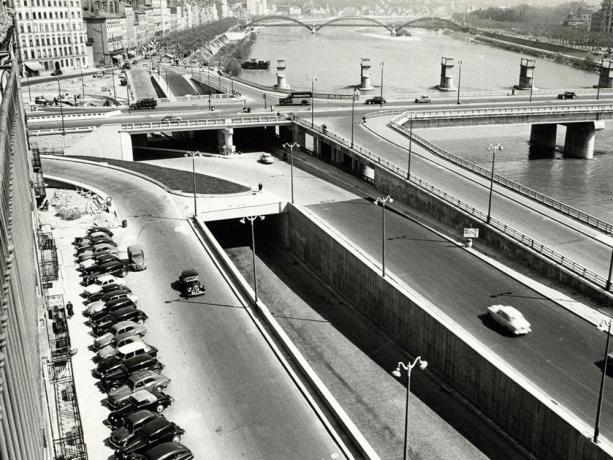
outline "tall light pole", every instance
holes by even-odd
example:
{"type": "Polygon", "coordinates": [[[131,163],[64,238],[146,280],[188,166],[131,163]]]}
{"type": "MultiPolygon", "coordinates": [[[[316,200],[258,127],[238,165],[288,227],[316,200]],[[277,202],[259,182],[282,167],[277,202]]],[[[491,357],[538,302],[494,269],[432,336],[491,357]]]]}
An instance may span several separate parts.
{"type": "Polygon", "coordinates": [[[532,77],[530,91],[530,95],[529,102],[532,102],[533,90],[534,86],[535,72],[535,67],[533,67],[532,70],[532,77]]]}
{"type": "Polygon", "coordinates": [[[84,81],[82,69],[82,63],[80,66],[80,71],[82,87],[82,99],[83,105],[85,102],[85,98],[84,85],[84,81]]]}
{"type": "Polygon", "coordinates": [[[194,212],[194,218],[197,218],[197,191],[196,186],[195,163],[195,157],[202,156],[198,150],[194,152],[187,152],[183,155],[186,157],[191,157],[192,161],[192,168],[193,188],[193,192],[194,212]]]}
{"type": "Polygon", "coordinates": [[[404,369],[407,373],[407,385],[405,409],[404,439],[403,450],[403,459],[407,460],[408,424],[408,415],[410,395],[411,375],[413,368],[417,365],[419,365],[419,369],[425,370],[428,364],[428,363],[419,356],[411,363],[410,361],[406,363],[398,362],[397,368],[391,372],[393,376],[400,378],[404,369]]]}
{"type": "Polygon", "coordinates": [[[290,178],[291,198],[291,204],[294,204],[294,191],[293,168],[293,149],[296,147],[300,147],[298,146],[300,145],[295,142],[290,143],[284,143],[283,146],[284,148],[289,149],[290,153],[290,178]]]}
{"type": "Polygon", "coordinates": [[[111,70],[112,82],[113,92],[115,101],[117,100],[116,97],[116,91],[114,77],[114,69],[111,70]]]}
{"type": "Polygon", "coordinates": [[[377,205],[381,204],[382,210],[382,243],[381,247],[382,251],[382,263],[381,261],[382,269],[382,277],[385,277],[386,270],[385,269],[385,232],[386,234],[385,227],[385,209],[387,204],[393,202],[393,199],[388,195],[384,198],[378,197],[373,204],[377,205]]]}
{"type": "Polygon", "coordinates": [[[383,85],[384,67],[384,63],[382,60],[380,64],[381,68],[380,85],[380,106],[382,109],[383,103],[383,85]]]}
{"type": "Polygon", "coordinates": [[[255,244],[254,221],[259,218],[260,220],[264,220],[264,216],[257,215],[255,216],[247,216],[241,219],[240,218],[240,223],[245,224],[247,219],[250,223],[251,227],[252,255],[253,277],[254,287],[254,294],[255,302],[258,303],[257,277],[256,268],[255,244]]]}
{"type": "Polygon", "coordinates": [[[26,75],[28,90],[29,103],[30,105],[32,104],[31,97],[31,90],[30,85],[28,72],[26,70],[26,75]]]}
{"type": "Polygon", "coordinates": [[[358,93],[358,89],[354,89],[352,97],[352,102],[351,123],[351,148],[355,147],[354,146],[354,124],[355,104],[355,100],[358,93]]]}
{"type": "Polygon", "coordinates": [[[491,209],[493,190],[495,161],[496,151],[500,151],[503,150],[503,146],[499,143],[495,145],[491,144],[485,149],[492,153],[491,178],[490,184],[488,204],[487,217],[486,221],[489,225],[491,217],[491,209]]]}
{"type": "Polygon", "coordinates": [[[129,82],[126,86],[127,97],[128,111],[130,114],[131,112],[130,95],[130,87],[129,82]]]}
{"type": "Polygon", "coordinates": [[[59,95],[58,99],[60,107],[61,116],[62,134],[63,136],[66,135],[64,120],[63,107],[61,97],[62,97],[60,83],[60,79],[56,78],[58,86],[58,93],[59,95]]]}
{"type": "Polygon", "coordinates": [[[313,129],[314,125],[314,103],[315,99],[314,86],[314,82],[318,79],[315,77],[311,77],[311,126],[313,129]]]}
{"type": "Polygon", "coordinates": [[[413,115],[411,115],[409,119],[409,150],[408,154],[407,173],[407,180],[410,180],[411,162],[412,150],[412,146],[413,124],[413,115]]]}
{"type": "Polygon", "coordinates": [[[457,102],[458,106],[461,102],[460,101],[461,81],[462,63],[462,59],[459,59],[458,62],[459,66],[458,81],[457,102]]]}
{"type": "Polygon", "coordinates": [[[607,332],[606,343],[604,353],[604,360],[599,391],[596,416],[595,421],[593,440],[594,443],[597,443],[599,434],[600,415],[601,415],[602,402],[604,391],[605,377],[606,377],[608,362],[608,354],[610,339],[611,332],[611,328],[613,320],[609,319],[611,320],[601,322],[598,328],[603,331],[607,332]]]}

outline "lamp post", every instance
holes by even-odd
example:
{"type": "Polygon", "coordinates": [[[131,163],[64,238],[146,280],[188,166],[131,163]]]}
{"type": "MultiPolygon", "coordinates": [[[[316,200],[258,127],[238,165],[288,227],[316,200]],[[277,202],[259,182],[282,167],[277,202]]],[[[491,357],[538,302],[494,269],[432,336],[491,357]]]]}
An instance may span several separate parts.
{"type": "Polygon", "coordinates": [[[382,210],[382,244],[381,246],[382,250],[382,277],[385,277],[385,232],[385,209],[387,204],[393,202],[393,199],[388,195],[384,198],[378,197],[373,204],[377,205],[381,204],[382,210]]]}
{"type": "Polygon", "coordinates": [[[230,74],[231,88],[231,95],[234,96],[234,82],[232,74],[230,74]]]}
{"type": "Polygon", "coordinates": [[[127,97],[128,111],[130,114],[131,112],[130,95],[130,87],[129,82],[126,86],[127,97]]]}
{"type": "Polygon", "coordinates": [[[384,67],[384,63],[382,60],[380,64],[381,68],[380,85],[380,106],[382,109],[383,105],[383,83],[384,67]]]}
{"type": "Polygon", "coordinates": [[[63,107],[61,99],[62,94],[61,93],[60,81],[59,78],[56,78],[58,86],[58,93],[59,95],[58,100],[60,105],[61,119],[62,131],[62,135],[64,136],[66,135],[65,128],[64,120],[63,107]]]}
{"type": "Polygon", "coordinates": [[[194,218],[197,218],[197,199],[196,195],[197,195],[196,187],[195,164],[195,157],[197,157],[201,156],[200,152],[198,151],[194,151],[196,152],[187,152],[183,155],[186,157],[191,157],[192,161],[192,167],[193,189],[194,212],[194,218]]]}
{"type": "Polygon", "coordinates": [[[607,334],[605,347],[604,354],[604,360],[599,391],[596,416],[595,421],[593,440],[594,443],[597,443],[599,434],[600,415],[601,415],[602,402],[604,391],[604,386],[608,363],[608,353],[610,340],[611,330],[613,320],[609,319],[611,320],[601,322],[598,327],[601,331],[605,331],[607,334]]]}
{"type": "Polygon", "coordinates": [[[407,173],[407,180],[410,180],[411,160],[412,152],[412,145],[413,123],[413,115],[411,115],[409,119],[409,150],[408,154],[407,173]]]}
{"type": "Polygon", "coordinates": [[[533,90],[534,86],[535,72],[535,67],[533,67],[532,72],[532,78],[531,82],[530,93],[529,102],[532,102],[533,90]]]}
{"type": "Polygon", "coordinates": [[[84,81],[82,69],[82,65],[80,65],[80,71],[82,87],[82,102],[85,103],[85,98],[84,85],[84,81]]]}
{"type": "Polygon", "coordinates": [[[256,304],[258,300],[257,279],[256,272],[255,242],[254,223],[256,219],[264,220],[264,216],[258,215],[254,216],[247,216],[239,220],[243,224],[245,224],[247,219],[250,223],[251,227],[252,255],[253,277],[254,287],[254,296],[256,304]]]}
{"type": "Polygon", "coordinates": [[[111,70],[112,81],[113,93],[115,101],[116,101],[116,91],[114,77],[114,69],[111,70]]]}
{"type": "Polygon", "coordinates": [[[488,204],[487,217],[486,221],[489,225],[491,217],[491,208],[493,191],[494,177],[495,159],[496,151],[503,150],[503,146],[499,143],[495,145],[491,144],[485,149],[492,153],[491,179],[490,184],[488,204]]]}
{"type": "Polygon", "coordinates": [[[291,199],[291,204],[294,204],[294,191],[293,168],[293,149],[296,147],[300,147],[298,146],[300,145],[295,142],[290,143],[284,143],[283,146],[284,148],[289,149],[290,153],[290,179],[291,199]]]}
{"type": "Polygon", "coordinates": [[[458,106],[459,105],[461,104],[460,99],[461,83],[462,63],[462,59],[459,59],[458,62],[459,66],[458,81],[457,102],[458,106]]]}
{"type": "Polygon", "coordinates": [[[352,101],[351,122],[351,148],[355,147],[354,146],[354,124],[355,104],[355,100],[358,93],[358,89],[354,89],[352,97],[352,101]]]}
{"type": "Polygon", "coordinates": [[[31,97],[31,90],[30,85],[28,72],[26,70],[26,75],[28,90],[29,103],[30,105],[32,104],[31,97]]]}
{"type": "Polygon", "coordinates": [[[314,105],[315,97],[314,90],[314,81],[318,80],[317,79],[316,77],[311,77],[311,126],[313,129],[314,125],[314,105]]]}
{"type": "Polygon", "coordinates": [[[404,439],[403,450],[403,459],[406,460],[407,458],[408,425],[408,415],[410,395],[411,373],[413,369],[416,365],[419,365],[419,369],[425,370],[428,364],[428,363],[419,356],[411,363],[410,361],[406,363],[398,362],[397,368],[391,372],[393,376],[400,378],[404,369],[407,373],[407,385],[405,409],[404,439]]]}

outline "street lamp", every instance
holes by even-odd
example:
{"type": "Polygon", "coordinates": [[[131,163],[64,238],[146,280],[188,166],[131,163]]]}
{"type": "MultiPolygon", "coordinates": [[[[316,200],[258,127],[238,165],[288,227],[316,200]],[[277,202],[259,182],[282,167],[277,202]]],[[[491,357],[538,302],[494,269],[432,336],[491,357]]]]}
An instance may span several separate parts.
{"type": "Polygon", "coordinates": [[[492,153],[491,179],[490,184],[487,217],[486,221],[489,225],[491,217],[491,208],[493,189],[494,177],[495,159],[496,151],[500,151],[503,150],[503,146],[499,143],[495,145],[491,144],[485,149],[492,153]]]}
{"type": "Polygon", "coordinates": [[[404,439],[403,455],[403,459],[406,460],[407,458],[408,425],[408,415],[410,395],[411,373],[413,369],[416,365],[419,365],[419,369],[425,370],[428,364],[428,363],[419,356],[411,363],[410,361],[406,363],[398,362],[397,368],[391,372],[393,376],[400,378],[404,369],[407,373],[407,385],[405,409],[404,439]]]}
{"type": "Polygon", "coordinates": [[[195,163],[195,157],[200,157],[201,155],[199,151],[194,151],[196,152],[186,152],[183,157],[191,157],[192,161],[192,167],[193,189],[194,212],[194,218],[197,218],[197,199],[196,194],[197,196],[196,186],[195,163]]]}
{"type": "Polygon", "coordinates": [[[248,216],[244,217],[239,221],[243,224],[247,223],[246,222],[245,218],[250,222],[251,226],[252,253],[253,278],[254,284],[254,295],[255,301],[257,304],[258,300],[257,280],[256,273],[256,268],[255,245],[254,222],[258,218],[263,221],[265,217],[260,215],[255,216],[248,216]]]}
{"type": "Polygon", "coordinates": [[[116,97],[116,91],[114,77],[114,69],[111,70],[112,82],[113,92],[115,101],[117,100],[116,97]]]}
{"type": "Polygon", "coordinates": [[[459,67],[458,82],[457,101],[458,106],[460,104],[460,100],[461,82],[462,62],[462,59],[459,59],[458,61],[459,67]]]}
{"type": "Polygon", "coordinates": [[[352,97],[351,128],[351,148],[355,147],[354,146],[354,121],[355,105],[355,101],[356,97],[359,93],[357,89],[354,89],[352,97]]]}
{"type": "Polygon", "coordinates": [[[66,135],[64,120],[63,107],[61,97],[62,99],[62,96],[60,84],[60,79],[56,78],[58,86],[58,92],[59,96],[58,99],[60,106],[61,117],[62,133],[63,136],[66,135]]]}
{"type": "Polygon", "coordinates": [[[380,85],[380,106],[382,109],[383,105],[383,83],[384,67],[384,63],[382,60],[380,64],[381,68],[380,85]]]}
{"type": "Polygon", "coordinates": [[[290,178],[291,198],[291,204],[294,204],[294,192],[293,169],[293,149],[296,147],[300,147],[298,146],[300,145],[295,142],[290,143],[284,143],[283,146],[284,148],[289,149],[290,153],[290,178]]]}
{"type": "Polygon", "coordinates": [[[604,386],[608,363],[608,353],[610,340],[611,330],[613,320],[609,319],[611,320],[606,321],[602,321],[598,327],[598,329],[607,333],[606,342],[604,353],[604,360],[599,391],[596,416],[595,421],[593,440],[594,443],[597,443],[599,434],[600,415],[601,415],[602,402],[604,391],[604,386]]]}
{"type": "Polygon", "coordinates": [[[84,105],[85,101],[84,82],[84,81],[82,69],[82,64],[80,64],[80,71],[82,87],[82,102],[84,105]]]}
{"type": "Polygon", "coordinates": [[[382,252],[382,277],[385,277],[385,209],[387,204],[393,202],[393,199],[388,195],[384,198],[378,197],[373,204],[377,205],[381,204],[382,208],[382,246],[381,244],[382,252]]]}
{"type": "Polygon", "coordinates": [[[407,180],[410,180],[411,160],[412,150],[412,146],[413,124],[413,115],[412,113],[409,119],[409,150],[408,154],[407,173],[407,180]]]}
{"type": "Polygon", "coordinates": [[[311,126],[313,129],[314,125],[314,102],[315,98],[314,89],[314,81],[315,81],[319,80],[315,77],[311,77],[311,126]]]}
{"type": "Polygon", "coordinates": [[[127,97],[128,111],[130,114],[131,112],[130,95],[130,87],[129,82],[126,86],[127,97]]]}

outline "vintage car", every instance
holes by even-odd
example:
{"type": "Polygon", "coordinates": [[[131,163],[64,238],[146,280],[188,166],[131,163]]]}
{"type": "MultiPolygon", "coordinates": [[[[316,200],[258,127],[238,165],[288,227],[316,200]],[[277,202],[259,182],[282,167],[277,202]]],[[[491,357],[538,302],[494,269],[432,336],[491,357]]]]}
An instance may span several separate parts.
{"type": "Polygon", "coordinates": [[[129,377],[125,385],[123,385],[111,391],[108,396],[108,403],[113,408],[119,407],[122,401],[127,399],[136,391],[143,389],[159,391],[166,388],[170,382],[169,378],[157,372],[149,370],[142,370],[134,373],[129,377]]]}
{"type": "Polygon", "coordinates": [[[522,335],[531,332],[531,325],[525,318],[522,313],[514,307],[506,305],[492,305],[486,308],[490,317],[497,323],[511,332],[516,335],[522,335]]]}
{"type": "Polygon", "coordinates": [[[137,245],[131,245],[127,247],[128,257],[128,266],[131,270],[136,271],[141,271],[146,269],[145,259],[144,252],[141,246],[137,245]]]}
{"type": "Polygon", "coordinates": [[[166,442],[178,442],[186,431],[176,424],[162,417],[159,417],[150,421],[137,431],[134,434],[123,446],[117,448],[115,452],[116,457],[120,459],[135,459],[134,454],[141,453],[153,447],[166,442]]]}
{"type": "Polygon", "coordinates": [[[108,285],[115,284],[123,286],[125,285],[125,280],[109,275],[103,275],[98,278],[91,284],[84,289],[84,294],[89,297],[101,291],[103,287],[108,285]]]}
{"type": "Polygon", "coordinates": [[[199,273],[195,270],[190,269],[182,271],[179,280],[181,291],[184,296],[189,297],[201,295],[205,294],[207,288],[199,281],[199,273]]]}
{"type": "Polygon", "coordinates": [[[142,337],[146,334],[146,328],[143,326],[131,321],[123,321],[113,325],[109,331],[101,336],[96,338],[92,346],[93,350],[98,350],[108,345],[115,344],[120,340],[129,335],[136,335],[142,337]]]}
{"type": "Polygon", "coordinates": [[[107,418],[108,424],[114,427],[124,426],[127,417],[131,414],[137,411],[146,409],[160,413],[166,408],[172,404],[174,400],[171,396],[161,391],[138,390],[125,400],[112,411],[107,418]]]}

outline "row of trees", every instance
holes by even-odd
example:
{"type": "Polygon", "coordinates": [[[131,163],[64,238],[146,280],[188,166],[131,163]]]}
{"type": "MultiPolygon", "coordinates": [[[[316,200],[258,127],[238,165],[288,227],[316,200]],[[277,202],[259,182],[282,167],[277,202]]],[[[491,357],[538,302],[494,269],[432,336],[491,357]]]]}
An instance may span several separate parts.
{"type": "Polygon", "coordinates": [[[189,56],[194,52],[204,47],[213,39],[217,36],[224,33],[234,26],[238,24],[238,20],[234,18],[225,18],[218,21],[206,24],[203,24],[188,30],[171,32],[159,41],[159,45],[162,49],[173,50],[176,57],[184,58],[189,56]]]}

